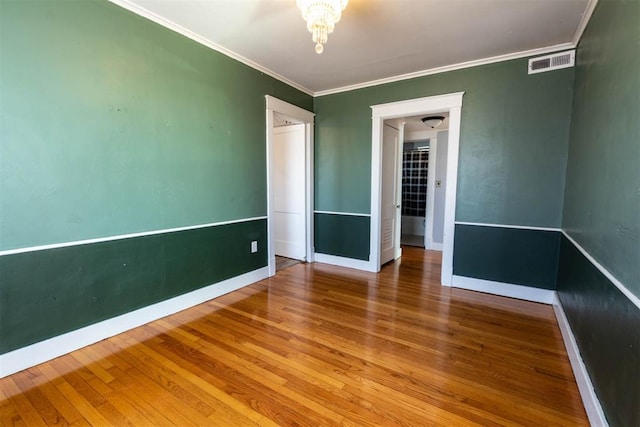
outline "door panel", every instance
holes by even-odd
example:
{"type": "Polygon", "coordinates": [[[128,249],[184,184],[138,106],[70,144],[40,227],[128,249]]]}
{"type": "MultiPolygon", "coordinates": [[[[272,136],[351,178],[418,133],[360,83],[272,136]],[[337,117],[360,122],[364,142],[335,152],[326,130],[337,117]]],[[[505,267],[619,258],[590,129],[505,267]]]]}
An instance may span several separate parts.
{"type": "Polygon", "coordinates": [[[295,259],[304,260],[306,253],[305,195],[305,147],[304,124],[282,127],[274,129],[273,158],[273,177],[271,190],[273,195],[273,220],[274,246],[275,254],[295,259]]]}
{"type": "Polygon", "coordinates": [[[394,259],[399,239],[397,239],[397,221],[399,220],[400,204],[397,191],[398,187],[398,165],[399,131],[392,127],[385,124],[383,128],[382,157],[382,183],[381,206],[381,237],[380,260],[381,265],[394,259]]]}

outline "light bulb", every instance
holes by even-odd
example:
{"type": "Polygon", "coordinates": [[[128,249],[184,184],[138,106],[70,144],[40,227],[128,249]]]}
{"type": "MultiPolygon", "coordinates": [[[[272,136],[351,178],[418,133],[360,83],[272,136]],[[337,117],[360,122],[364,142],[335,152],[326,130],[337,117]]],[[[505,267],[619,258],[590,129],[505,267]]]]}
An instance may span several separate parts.
{"type": "Polygon", "coordinates": [[[323,51],[323,45],[321,43],[317,43],[315,47],[315,50],[317,54],[321,54],[323,51]]]}

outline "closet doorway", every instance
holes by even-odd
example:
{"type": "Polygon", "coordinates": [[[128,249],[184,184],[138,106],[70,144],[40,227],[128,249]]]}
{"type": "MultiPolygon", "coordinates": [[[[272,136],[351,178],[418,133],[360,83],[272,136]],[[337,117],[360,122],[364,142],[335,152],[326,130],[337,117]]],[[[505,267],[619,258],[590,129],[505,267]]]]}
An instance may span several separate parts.
{"type": "Polygon", "coordinates": [[[314,262],[313,242],[313,132],[314,114],[289,103],[267,95],[266,102],[267,178],[267,209],[268,263],[270,276],[275,275],[277,265],[276,256],[283,256],[290,260],[314,262]]]}

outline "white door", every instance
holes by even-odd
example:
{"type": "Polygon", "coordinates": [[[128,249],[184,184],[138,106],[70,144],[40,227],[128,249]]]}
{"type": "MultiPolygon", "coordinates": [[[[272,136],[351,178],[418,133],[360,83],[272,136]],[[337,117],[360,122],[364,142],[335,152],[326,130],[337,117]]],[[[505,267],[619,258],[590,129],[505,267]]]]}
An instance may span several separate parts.
{"type": "Polygon", "coordinates": [[[271,193],[273,197],[273,232],[274,250],[276,255],[305,261],[306,249],[305,196],[305,124],[274,128],[273,157],[273,178],[271,184],[271,193]]]}
{"type": "Polygon", "coordinates": [[[400,212],[400,203],[398,195],[398,161],[399,139],[399,131],[386,124],[383,127],[382,156],[382,182],[381,205],[381,234],[380,263],[381,265],[394,259],[398,253],[399,239],[397,235],[397,228],[400,212]]]}

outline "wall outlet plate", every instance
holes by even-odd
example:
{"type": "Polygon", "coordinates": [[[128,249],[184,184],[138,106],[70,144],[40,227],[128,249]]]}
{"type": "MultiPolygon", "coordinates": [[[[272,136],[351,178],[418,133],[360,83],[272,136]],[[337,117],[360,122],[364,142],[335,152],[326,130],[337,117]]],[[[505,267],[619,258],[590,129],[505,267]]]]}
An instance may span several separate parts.
{"type": "Polygon", "coordinates": [[[256,253],[258,250],[258,242],[256,241],[252,241],[251,244],[251,253],[256,253]]]}

